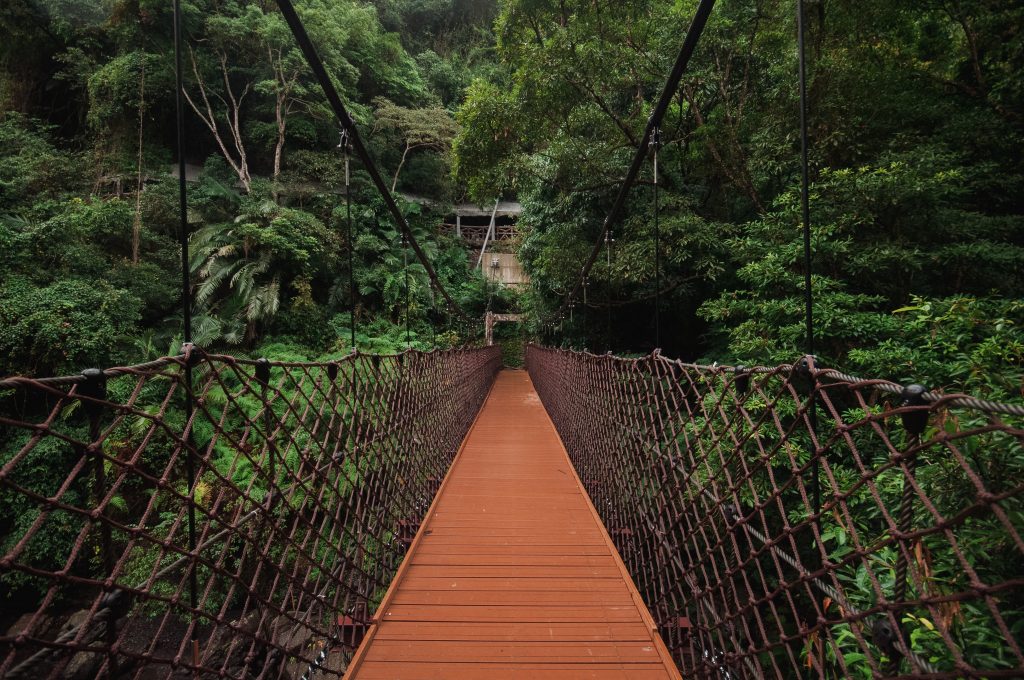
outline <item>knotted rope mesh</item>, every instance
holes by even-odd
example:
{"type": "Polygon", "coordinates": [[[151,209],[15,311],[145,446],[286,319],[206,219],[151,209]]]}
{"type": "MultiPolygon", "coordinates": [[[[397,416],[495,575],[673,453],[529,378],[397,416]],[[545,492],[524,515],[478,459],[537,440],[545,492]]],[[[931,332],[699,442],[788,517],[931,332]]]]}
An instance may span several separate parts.
{"type": "Polygon", "coordinates": [[[527,356],[529,372],[565,443],[576,468],[686,678],[840,677],[1024,678],[1024,428],[1019,409],[860,379],[816,368],[809,358],[797,365],[755,370],[687,365],[654,355],[635,360],[530,346],[527,356]]]}
{"type": "Polygon", "coordinates": [[[197,350],[144,365],[47,380],[16,378],[0,382],[0,602],[0,678],[136,678],[183,677],[276,678],[341,677],[501,363],[498,347],[383,356],[353,355],[333,363],[278,363],[209,355],[197,350]]]}

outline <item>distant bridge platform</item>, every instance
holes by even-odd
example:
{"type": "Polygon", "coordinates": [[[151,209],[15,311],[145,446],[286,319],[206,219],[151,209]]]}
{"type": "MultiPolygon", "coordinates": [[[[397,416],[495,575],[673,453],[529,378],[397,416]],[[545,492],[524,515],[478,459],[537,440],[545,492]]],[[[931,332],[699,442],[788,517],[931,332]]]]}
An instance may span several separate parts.
{"type": "Polygon", "coordinates": [[[680,677],[650,615],[577,476],[556,431],[525,371],[501,372],[438,493],[345,676],[353,680],[558,679],[569,678],[649,680],[680,677]]]}

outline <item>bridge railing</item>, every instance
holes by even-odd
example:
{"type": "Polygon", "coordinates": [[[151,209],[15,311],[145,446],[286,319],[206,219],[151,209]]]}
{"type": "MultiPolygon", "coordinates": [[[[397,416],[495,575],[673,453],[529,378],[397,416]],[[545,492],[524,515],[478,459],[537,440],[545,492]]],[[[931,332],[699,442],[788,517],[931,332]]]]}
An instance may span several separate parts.
{"type": "Polygon", "coordinates": [[[178,677],[293,678],[340,676],[403,557],[404,552],[501,364],[498,347],[380,356],[356,354],[331,363],[282,363],[209,355],[198,350],[143,365],[55,379],[12,378],[0,382],[0,653],[0,678],[178,677]]]}
{"type": "Polygon", "coordinates": [[[580,476],[686,677],[743,678],[776,677],[1024,677],[1024,428],[1024,406],[994,404],[959,395],[942,395],[878,380],[863,380],[815,367],[808,358],[793,366],[752,369],[689,365],[656,355],[631,360],[531,346],[526,354],[530,374],[563,439],[580,476]]]}

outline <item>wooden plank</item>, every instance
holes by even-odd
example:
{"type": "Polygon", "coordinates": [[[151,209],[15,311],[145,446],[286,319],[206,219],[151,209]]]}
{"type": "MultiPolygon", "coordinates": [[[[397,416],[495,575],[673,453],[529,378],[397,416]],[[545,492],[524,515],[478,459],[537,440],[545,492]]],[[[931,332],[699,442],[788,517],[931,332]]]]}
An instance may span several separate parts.
{"type": "Polygon", "coordinates": [[[527,590],[517,591],[452,589],[444,590],[413,590],[402,588],[391,601],[396,605],[412,604],[417,605],[459,605],[482,606],[543,606],[547,605],[570,606],[627,606],[632,604],[631,594],[625,588],[620,591],[562,590],[527,590]]]}
{"type": "Polygon", "coordinates": [[[635,622],[597,623],[549,623],[493,622],[418,622],[392,621],[379,629],[377,640],[396,639],[431,641],[453,641],[468,640],[540,642],[561,641],[645,641],[650,639],[650,633],[642,624],[635,622]]]}
{"type": "Polygon", "coordinates": [[[413,556],[412,564],[423,565],[504,566],[606,566],[614,563],[608,555],[538,555],[513,553],[503,555],[487,554],[483,555],[475,554],[438,552],[440,553],[419,553],[413,556]]]}
{"type": "Polygon", "coordinates": [[[521,546],[493,545],[489,546],[481,545],[470,545],[463,549],[458,549],[451,546],[422,544],[415,555],[433,555],[437,554],[448,555],[463,555],[467,554],[484,555],[557,555],[570,556],[577,555],[596,556],[600,555],[605,556],[609,555],[606,545],[543,545],[521,546]]]}
{"type": "Polygon", "coordinates": [[[491,566],[465,566],[461,565],[449,566],[419,565],[414,563],[407,571],[407,579],[424,578],[447,578],[451,579],[468,578],[496,578],[583,579],[606,578],[620,580],[620,574],[613,563],[603,566],[525,566],[521,567],[491,566]]]}
{"type": "Polygon", "coordinates": [[[553,622],[631,622],[637,620],[636,607],[633,603],[622,606],[574,607],[554,605],[550,606],[506,607],[413,605],[391,605],[379,620],[384,624],[388,621],[444,621],[459,622],[512,621],[542,623],[553,622]]]}
{"type": "Polygon", "coordinates": [[[483,663],[518,662],[573,663],[585,664],[604,663],[641,663],[648,664],[659,661],[658,654],[649,638],[645,641],[625,642],[522,642],[462,641],[441,645],[428,641],[379,640],[368,653],[365,661],[458,662],[467,659],[483,663]]]}
{"type": "MultiPolygon", "coordinates": [[[[465,536],[453,535],[443,536],[430,537],[429,545],[446,546],[471,546],[475,545],[490,546],[559,546],[566,542],[563,538],[553,535],[531,536],[465,536]]],[[[595,546],[603,546],[603,541],[599,534],[592,537],[580,537],[578,541],[574,538],[573,543],[578,545],[595,546]]]]}
{"type": "Polygon", "coordinates": [[[490,577],[468,578],[433,577],[429,578],[404,579],[402,589],[435,591],[456,588],[467,590],[502,590],[510,592],[546,590],[566,592],[576,590],[602,592],[617,592],[628,590],[619,579],[599,579],[591,581],[576,579],[497,578],[490,577]]]}
{"type": "Polygon", "coordinates": [[[479,680],[522,680],[525,676],[532,680],[662,680],[667,677],[663,664],[609,664],[605,665],[587,664],[540,664],[532,663],[510,664],[462,663],[417,663],[371,662],[365,664],[358,677],[364,680],[479,680]]]}

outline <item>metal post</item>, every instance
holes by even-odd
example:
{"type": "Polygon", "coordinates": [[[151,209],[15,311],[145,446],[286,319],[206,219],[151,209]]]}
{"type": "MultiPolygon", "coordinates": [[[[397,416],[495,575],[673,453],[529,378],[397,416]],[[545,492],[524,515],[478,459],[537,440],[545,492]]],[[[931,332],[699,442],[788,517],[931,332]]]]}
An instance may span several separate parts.
{"type": "Polygon", "coordinates": [[[493,209],[487,232],[485,234],[485,238],[477,264],[477,268],[483,269],[483,260],[487,250],[488,244],[492,239],[493,237],[495,227],[496,215],[500,201],[500,196],[496,201],[493,209]]]}
{"type": "MultiPolygon", "coordinates": [[[[904,429],[907,434],[907,444],[906,449],[910,450],[902,465],[904,477],[897,527],[900,533],[904,535],[910,531],[913,523],[913,501],[915,494],[912,482],[918,462],[917,450],[921,442],[921,436],[927,427],[929,414],[924,397],[928,390],[923,385],[913,384],[905,387],[901,395],[900,407],[922,407],[914,411],[902,414],[901,418],[904,429]]],[[[910,546],[901,534],[898,546],[893,599],[897,607],[893,613],[896,624],[900,626],[904,602],[907,594],[907,583],[910,546]]],[[[890,658],[887,670],[893,674],[898,674],[901,659],[895,656],[890,658]]],[[[902,644],[906,644],[902,628],[897,627],[898,635],[902,644]]]]}
{"type": "Polygon", "coordinates": [[[188,241],[189,233],[187,209],[187,192],[184,141],[185,134],[184,123],[182,43],[182,18],[180,0],[173,1],[174,24],[174,38],[176,81],[176,111],[179,205],[179,242],[181,249],[181,304],[183,316],[183,342],[188,343],[192,341],[192,328],[190,290],[189,246],[188,241]]]}
{"type": "MultiPolygon", "coordinates": [[[[85,398],[81,403],[89,421],[89,438],[90,444],[87,451],[91,454],[94,474],[93,489],[96,506],[101,511],[96,521],[100,523],[101,544],[100,548],[106,577],[112,579],[114,567],[113,543],[111,525],[105,520],[103,503],[107,493],[107,486],[105,464],[101,441],[101,421],[103,406],[100,402],[106,401],[107,395],[106,376],[101,369],[91,368],[81,372],[86,381],[79,389],[79,394],[85,398]]],[[[109,677],[116,676],[118,669],[117,658],[111,650],[116,641],[116,617],[112,613],[105,622],[105,636],[108,648],[109,677]]]]}
{"type": "Polygon", "coordinates": [[[437,307],[436,295],[432,287],[431,290],[431,306],[433,318],[430,320],[430,324],[432,337],[432,349],[437,349],[437,324],[440,319],[440,313],[437,307]]]}
{"type": "MultiPolygon", "coordinates": [[[[183,62],[182,53],[183,34],[181,0],[173,0],[174,45],[176,77],[176,116],[179,181],[179,239],[181,251],[181,304],[183,316],[183,349],[192,344],[192,331],[187,202],[187,192],[184,141],[183,62]]],[[[185,349],[186,358],[183,369],[185,386],[185,414],[188,436],[183,444],[184,448],[188,489],[188,545],[192,557],[189,568],[190,633],[193,665],[199,666],[199,645],[195,620],[198,586],[194,554],[196,547],[195,472],[192,435],[193,427],[194,402],[191,349],[185,349]]]]}
{"type": "Polygon", "coordinates": [[[255,378],[260,387],[260,396],[263,406],[263,418],[264,436],[266,440],[267,448],[268,475],[267,506],[268,510],[273,507],[275,499],[276,467],[276,458],[273,440],[273,432],[274,426],[272,410],[269,402],[270,364],[268,358],[262,357],[256,361],[255,378]]]}
{"type": "MultiPolygon", "coordinates": [[[[813,316],[811,229],[809,201],[809,174],[808,111],[806,73],[805,30],[805,16],[803,0],[797,0],[798,52],[798,68],[801,148],[801,203],[803,224],[805,309],[805,350],[807,355],[814,356],[815,347],[813,316]]],[[[821,515],[820,464],[816,458],[812,470],[812,484],[815,515],[821,515]]],[[[812,387],[809,404],[809,422],[813,437],[817,432],[816,394],[812,387]]],[[[820,530],[820,518],[815,521],[820,530]]]]}

